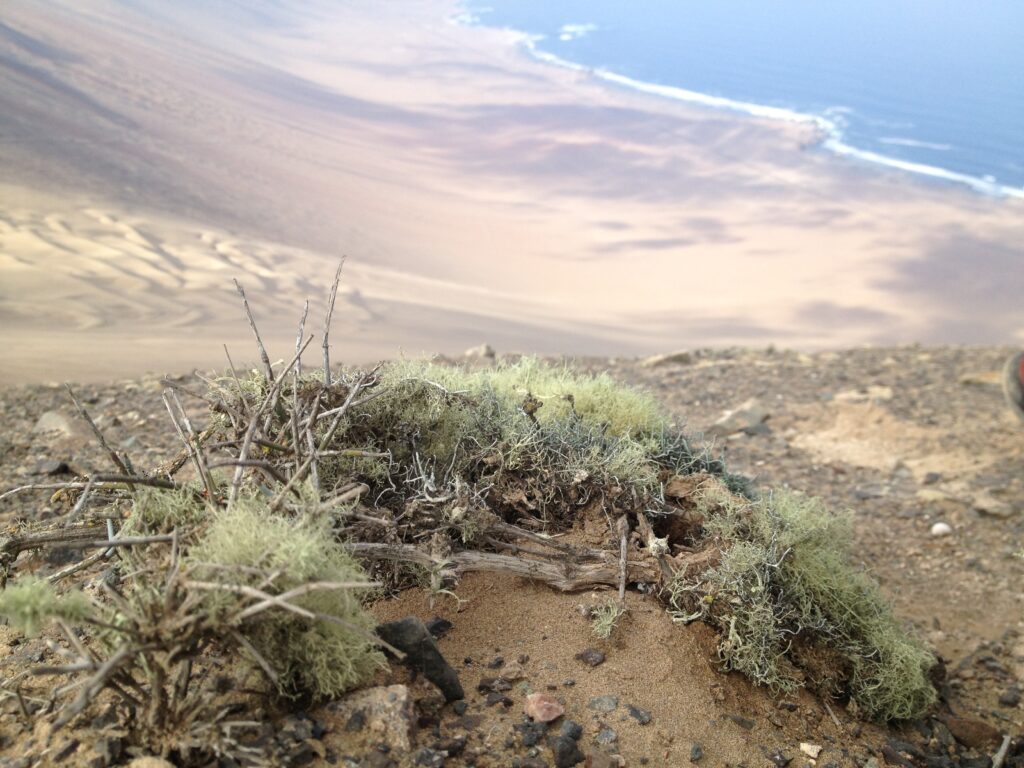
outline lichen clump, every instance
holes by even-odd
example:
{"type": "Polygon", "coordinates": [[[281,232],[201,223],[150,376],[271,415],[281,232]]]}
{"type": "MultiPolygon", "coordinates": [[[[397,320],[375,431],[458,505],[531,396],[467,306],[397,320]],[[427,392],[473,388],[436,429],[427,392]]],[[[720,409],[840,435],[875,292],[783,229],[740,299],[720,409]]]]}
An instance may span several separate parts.
{"type": "Polygon", "coordinates": [[[788,691],[807,681],[824,694],[848,693],[867,716],[881,721],[917,717],[933,703],[936,695],[927,675],[935,658],[897,622],[875,582],[851,565],[852,528],[849,516],[830,513],[820,501],[790,493],[769,494],[750,502],[712,488],[703,499],[705,544],[722,550],[719,564],[693,578],[679,577],[671,586],[674,615],[683,622],[703,617],[723,630],[719,652],[724,664],[773,689],[788,691]]]}

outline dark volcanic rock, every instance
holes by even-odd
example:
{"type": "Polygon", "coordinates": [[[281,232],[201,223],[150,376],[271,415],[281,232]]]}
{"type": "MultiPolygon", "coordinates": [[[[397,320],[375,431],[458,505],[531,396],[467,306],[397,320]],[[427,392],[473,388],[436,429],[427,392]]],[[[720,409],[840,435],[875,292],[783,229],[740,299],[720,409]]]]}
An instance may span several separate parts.
{"type": "Polygon", "coordinates": [[[403,664],[420,672],[442,692],[447,702],[464,699],[464,692],[457,674],[444,658],[423,621],[417,617],[409,617],[404,619],[379,625],[376,631],[379,637],[387,643],[406,654],[403,664]]]}

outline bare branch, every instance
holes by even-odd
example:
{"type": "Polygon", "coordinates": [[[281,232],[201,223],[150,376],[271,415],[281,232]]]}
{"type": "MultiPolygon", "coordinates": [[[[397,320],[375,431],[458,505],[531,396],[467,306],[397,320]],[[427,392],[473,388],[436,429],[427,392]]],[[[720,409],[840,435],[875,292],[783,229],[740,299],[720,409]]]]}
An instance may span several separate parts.
{"type": "Polygon", "coordinates": [[[234,278],[234,281],[237,291],[242,299],[244,308],[251,328],[254,334],[262,361],[264,366],[268,381],[273,382],[275,379],[270,360],[257,328],[254,318],[248,303],[244,289],[238,280],[234,278]]]}
{"type": "Polygon", "coordinates": [[[329,299],[326,315],[322,346],[323,350],[324,368],[323,372],[324,376],[324,386],[329,388],[331,385],[330,362],[329,355],[329,335],[334,307],[341,274],[345,261],[345,257],[342,257],[337,268],[329,299]]]}

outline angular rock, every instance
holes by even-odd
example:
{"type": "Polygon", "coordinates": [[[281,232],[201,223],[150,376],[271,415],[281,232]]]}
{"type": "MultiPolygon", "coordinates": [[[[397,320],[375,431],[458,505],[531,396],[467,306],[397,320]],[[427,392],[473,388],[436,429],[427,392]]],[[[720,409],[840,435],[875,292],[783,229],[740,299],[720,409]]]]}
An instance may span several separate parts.
{"type": "Polygon", "coordinates": [[[735,409],[726,413],[706,431],[706,435],[717,436],[726,436],[737,432],[753,430],[767,420],[770,414],[757,399],[750,399],[735,409]]]}
{"type": "Polygon", "coordinates": [[[417,617],[409,617],[404,619],[379,625],[376,630],[378,636],[387,643],[406,654],[403,664],[420,672],[441,691],[447,702],[465,698],[464,692],[457,674],[444,658],[423,621],[417,617]]]}
{"type": "Polygon", "coordinates": [[[576,722],[571,720],[565,720],[560,729],[560,735],[564,736],[573,740],[579,740],[583,734],[583,726],[576,722]]]}
{"type": "Polygon", "coordinates": [[[592,667],[596,667],[604,662],[606,657],[604,653],[598,650],[592,648],[588,648],[575,655],[575,658],[592,667]]]}
{"type": "Polygon", "coordinates": [[[973,499],[972,505],[973,509],[983,515],[1000,518],[1007,518],[1013,516],[1017,511],[1011,505],[1004,501],[998,499],[987,493],[983,493],[973,499]]]}
{"type": "Polygon", "coordinates": [[[68,438],[77,438],[87,440],[92,440],[93,436],[86,423],[78,416],[55,410],[51,410],[43,413],[36,422],[32,431],[37,434],[53,434],[68,438]]]}
{"type": "Polygon", "coordinates": [[[650,723],[652,719],[652,715],[650,711],[631,705],[627,705],[627,710],[632,717],[641,725],[646,725],[650,723]]]}
{"type": "Polygon", "coordinates": [[[546,723],[556,719],[564,714],[564,706],[552,696],[542,693],[531,693],[526,698],[524,709],[524,714],[535,721],[546,723]]]}
{"type": "Polygon", "coordinates": [[[576,741],[570,738],[560,735],[548,738],[548,745],[552,752],[556,768],[570,768],[586,760],[585,756],[580,750],[576,741]]]}
{"type": "Polygon", "coordinates": [[[412,744],[412,734],[415,721],[414,704],[408,688],[402,684],[364,689],[348,695],[332,703],[330,708],[338,713],[340,721],[345,723],[344,729],[349,732],[368,731],[375,741],[388,744],[393,750],[408,751],[412,744]]]}
{"type": "Polygon", "coordinates": [[[820,745],[810,743],[802,742],[799,746],[801,752],[813,759],[817,759],[824,748],[820,745]]]}
{"type": "Polygon", "coordinates": [[[593,698],[588,702],[588,708],[601,712],[613,712],[618,706],[619,701],[617,697],[612,695],[606,695],[593,698]]]}
{"type": "Polygon", "coordinates": [[[999,730],[985,721],[969,718],[950,716],[943,721],[956,740],[965,746],[975,749],[987,749],[997,744],[1001,739],[1001,734],[999,730]]]}

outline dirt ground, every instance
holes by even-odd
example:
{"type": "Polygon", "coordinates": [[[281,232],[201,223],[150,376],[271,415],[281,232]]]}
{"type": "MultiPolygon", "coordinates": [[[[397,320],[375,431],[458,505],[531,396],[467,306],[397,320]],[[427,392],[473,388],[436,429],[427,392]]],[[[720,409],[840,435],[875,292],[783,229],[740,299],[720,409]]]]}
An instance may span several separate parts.
{"type": "MultiPolygon", "coordinates": [[[[560,594],[544,586],[505,576],[467,574],[455,590],[458,600],[413,589],[372,608],[381,621],[412,615],[452,623],[437,645],[458,672],[467,695],[464,707],[445,705],[431,685],[397,666],[375,682],[408,684],[415,703],[417,734],[412,755],[405,758],[348,729],[331,704],[304,713],[321,727],[311,763],[345,765],[541,766],[557,764],[546,740],[525,744],[523,705],[529,692],[548,693],[564,705],[563,719],[583,726],[579,744],[590,765],[699,765],[989,766],[1003,733],[1018,740],[1022,731],[1019,687],[1024,684],[1024,612],[1020,552],[1024,510],[1024,427],[1004,404],[995,373],[1011,350],[992,348],[924,348],[916,346],[813,354],[774,350],[696,350],[656,366],[634,359],[582,359],[571,364],[653,391],[688,431],[705,434],[724,413],[754,398],[769,417],[760,426],[708,440],[734,470],[753,477],[761,489],[789,486],[854,512],[857,559],[880,581],[898,616],[915,629],[945,662],[941,707],[923,721],[884,728],[860,722],[840,701],[824,702],[805,692],[779,697],[717,667],[714,632],[703,625],[676,626],[655,600],[634,591],[627,596],[628,611],[608,641],[595,639],[585,609],[608,600],[608,593],[560,594]],[[576,657],[589,648],[605,655],[595,667],[576,657]],[[932,535],[936,522],[950,525],[948,535],[932,535]]],[[[74,414],[62,387],[40,386],[0,389],[0,487],[60,481],[102,466],[103,457],[73,417],[53,432],[33,431],[42,414],[52,411],[74,414]]],[[[160,376],[75,388],[114,447],[127,452],[137,467],[155,466],[178,449],[162,403],[160,376]]],[[[54,515],[44,493],[0,499],[0,521],[7,524],[54,515]]],[[[0,678],[15,675],[38,649],[0,627],[0,678]]],[[[8,700],[0,710],[0,766],[16,765],[19,734],[26,731],[8,700]]],[[[62,765],[117,763],[87,762],[83,746],[64,755],[62,765]]],[[[186,374],[178,383],[201,390],[201,380],[186,374]]],[[[1016,740],[1003,766],[1018,764],[1016,740]]]]}

